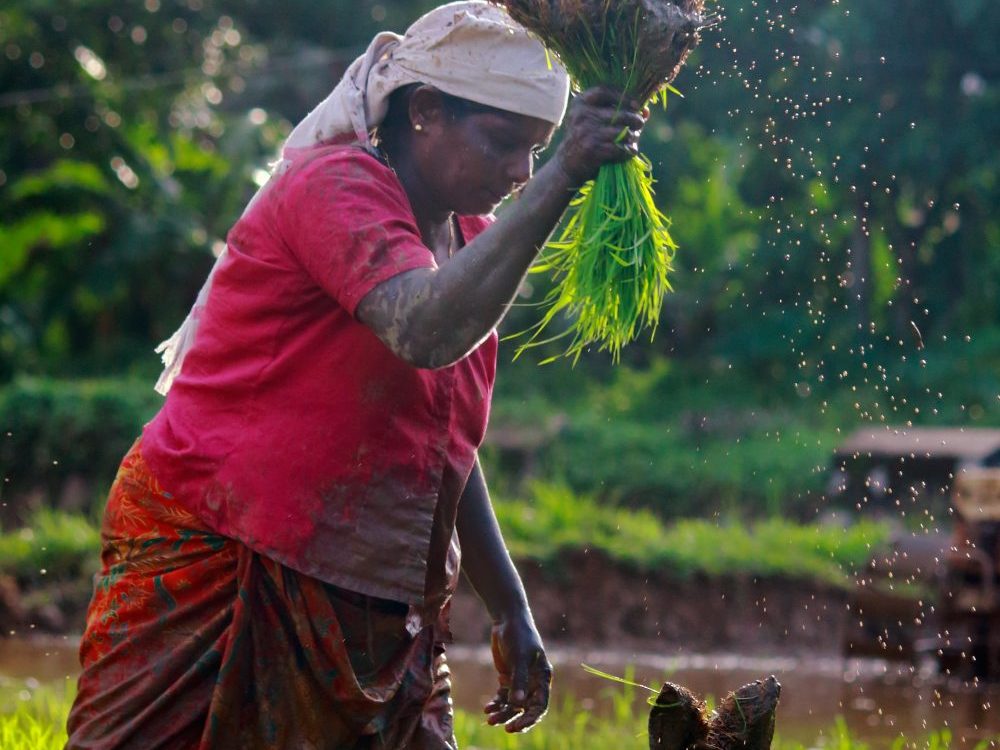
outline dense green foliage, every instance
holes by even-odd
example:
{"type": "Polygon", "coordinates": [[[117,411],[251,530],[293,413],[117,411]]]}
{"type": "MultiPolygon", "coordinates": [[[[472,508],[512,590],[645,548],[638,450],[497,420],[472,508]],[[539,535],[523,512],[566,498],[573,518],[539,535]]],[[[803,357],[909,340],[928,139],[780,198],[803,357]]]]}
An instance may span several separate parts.
{"type": "Polygon", "coordinates": [[[790,433],[783,442],[765,427],[746,426],[734,435],[709,431],[667,421],[647,423],[625,420],[617,421],[585,414],[574,420],[543,454],[549,474],[563,478],[575,489],[652,507],[667,517],[712,514],[722,512],[749,515],[774,513],[783,508],[807,516],[815,513],[829,455],[836,435],[790,421],[779,428],[790,433]]]}
{"type": "MultiPolygon", "coordinates": [[[[682,229],[676,282],[655,342],[633,356],[656,351],[697,363],[722,355],[749,378],[815,385],[846,368],[845,386],[862,382],[861,359],[895,367],[903,353],[917,359],[914,326],[926,344],[980,334],[1000,320],[1000,236],[997,134],[1000,121],[993,50],[1000,6],[975,0],[813,3],[775,0],[767,4],[724,3],[722,28],[709,32],[678,84],[687,97],[668,113],[656,113],[642,147],[654,163],[659,196],[682,229]]],[[[6,249],[0,259],[0,379],[20,371],[78,373],[155,367],[149,348],[179,322],[226,232],[284,131],[326,92],[347,59],[382,25],[398,29],[432,3],[400,0],[320,3],[300,0],[289,5],[201,0],[186,5],[103,1],[58,7],[16,0],[0,10],[0,44],[7,63],[0,71],[0,237],[6,249]]]]}
{"type": "MultiPolygon", "coordinates": [[[[875,359],[859,383],[846,387],[831,364],[828,378],[822,383],[785,382],[780,375],[758,379],[733,366],[729,357],[710,358],[703,363],[649,357],[638,366],[597,369],[575,389],[566,388],[566,374],[557,368],[514,363],[501,374],[491,422],[500,434],[529,435],[550,424],[549,437],[531,449],[533,475],[565,481],[576,491],[653,508],[664,517],[723,514],[753,516],[786,513],[803,520],[827,510],[824,494],[833,449],[859,424],[1000,424],[1000,334],[983,334],[969,341],[948,341],[924,352],[927,362],[900,362],[890,378],[875,359]]],[[[517,471],[516,456],[500,445],[486,446],[488,474],[495,483],[517,471]]],[[[851,365],[841,362],[842,374],[851,365]]]]}
{"type": "Polygon", "coordinates": [[[102,497],[123,455],[138,435],[143,423],[151,417],[162,400],[146,382],[121,380],[64,381],[30,378],[21,378],[0,389],[0,464],[6,481],[0,491],[0,498],[15,496],[20,492],[40,490],[45,497],[57,498],[62,485],[71,477],[84,477],[95,482],[92,501],[102,497]]]}

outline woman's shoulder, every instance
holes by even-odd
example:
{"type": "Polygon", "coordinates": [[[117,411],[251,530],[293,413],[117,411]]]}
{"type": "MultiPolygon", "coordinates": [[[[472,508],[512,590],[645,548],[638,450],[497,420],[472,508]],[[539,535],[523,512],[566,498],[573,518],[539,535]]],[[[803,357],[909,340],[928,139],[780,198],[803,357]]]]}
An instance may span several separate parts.
{"type": "Polygon", "coordinates": [[[314,211],[335,203],[342,207],[354,207],[361,210],[366,206],[379,206],[384,210],[403,212],[410,205],[394,172],[374,156],[355,145],[324,145],[298,151],[288,159],[288,164],[273,185],[269,197],[271,206],[281,215],[297,215],[314,211]]]}
{"type": "Polygon", "coordinates": [[[286,177],[291,181],[319,175],[332,176],[349,180],[366,179],[394,183],[398,182],[392,170],[382,161],[361,147],[353,144],[326,144],[303,150],[291,157],[286,177]]]}

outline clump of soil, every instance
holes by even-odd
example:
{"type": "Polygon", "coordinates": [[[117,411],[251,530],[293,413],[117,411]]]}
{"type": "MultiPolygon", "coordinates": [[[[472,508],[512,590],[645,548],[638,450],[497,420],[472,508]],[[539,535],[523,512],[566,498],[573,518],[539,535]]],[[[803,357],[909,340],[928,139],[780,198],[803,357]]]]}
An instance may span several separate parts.
{"type": "Polygon", "coordinates": [[[719,22],[717,16],[704,14],[705,0],[617,0],[613,3],[603,0],[493,0],[505,8],[514,20],[537,35],[561,60],[577,85],[584,89],[602,83],[616,86],[645,103],[676,77],[687,57],[700,40],[699,32],[719,22]]]}
{"type": "Polygon", "coordinates": [[[774,734],[776,713],[781,687],[772,675],[744,686],[727,696],[716,711],[706,717],[705,704],[685,688],[669,683],[664,684],[650,713],[649,726],[649,744],[651,750],[769,750],[774,734]]]}
{"type": "Polygon", "coordinates": [[[766,750],[770,747],[774,732],[777,706],[781,688],[775,677],[771,676],[764,680],[759,680],[744,686],[727,697],[712,716],[707,742],[709,747],[725,750],[766,750]]]}
{"type": "Polygon", "coordinates": [[[709,733],[709,724],[705,715],[705,703],[699,700],[686,688],[670,683],[665,682],[651,710],[648,725],[651,750],[683,750],[702,746],[709,733]]]}

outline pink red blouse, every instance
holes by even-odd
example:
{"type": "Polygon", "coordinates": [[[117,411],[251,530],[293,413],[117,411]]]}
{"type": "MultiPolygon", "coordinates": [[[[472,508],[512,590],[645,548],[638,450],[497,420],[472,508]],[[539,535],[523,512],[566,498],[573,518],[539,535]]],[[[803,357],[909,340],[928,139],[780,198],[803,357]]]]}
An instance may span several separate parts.
{"type": "MultiPolygon", "coordinates": [[[[414,368],[398,358],[353,316],[357,305],[371,289],[398,273],[437,265],[422,242],[406,194],[394,173],[371,155],[350,146],[327,146],[308,152],[274,183],[230,232],[228,260],[218,269],[195,343],[160,412],[143,430],[143,454],[162,487],[214,529],[294,569],[349,590],[423,606],[440,593],[427,583],[450,578],[454,570],[428,570],[428,562],[445,567],[459,498],[485,433],[495,372],[497,343],[495,334],[458,364],[434,371],[414,368]]],[[[458,224],[469,242],[490,223],[486,217],[461,217],[458,224]]]]}

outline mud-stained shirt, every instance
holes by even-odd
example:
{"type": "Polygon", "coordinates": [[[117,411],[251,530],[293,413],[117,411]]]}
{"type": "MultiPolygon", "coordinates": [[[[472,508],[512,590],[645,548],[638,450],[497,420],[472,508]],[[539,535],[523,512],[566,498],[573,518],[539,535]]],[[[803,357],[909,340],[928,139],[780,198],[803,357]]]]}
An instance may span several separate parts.
{"type": "MultiPolygon", "coordinates": [[[[291,568],[352,591],[424,607],[443,598],[432,583],[454,579],[456,507],[485,432],[495,372],[497,343],[495,333],[459,363],[437,370],[417,369],[397,357],[353,315],[361,299],[378,284],[405,271],[436,266],[433,254],[422,242],[407,196],[393,171],[357,147],[329,146],[312,150],[278,178],[228,234],[228,257],[216,274],[194,345],[159,414],[144,428],[142,452],[162,487],[216,530],[291,568]]],[[[485,217],[460,217],[462,237],[469,242],[491,222],[485,217]]]]}

